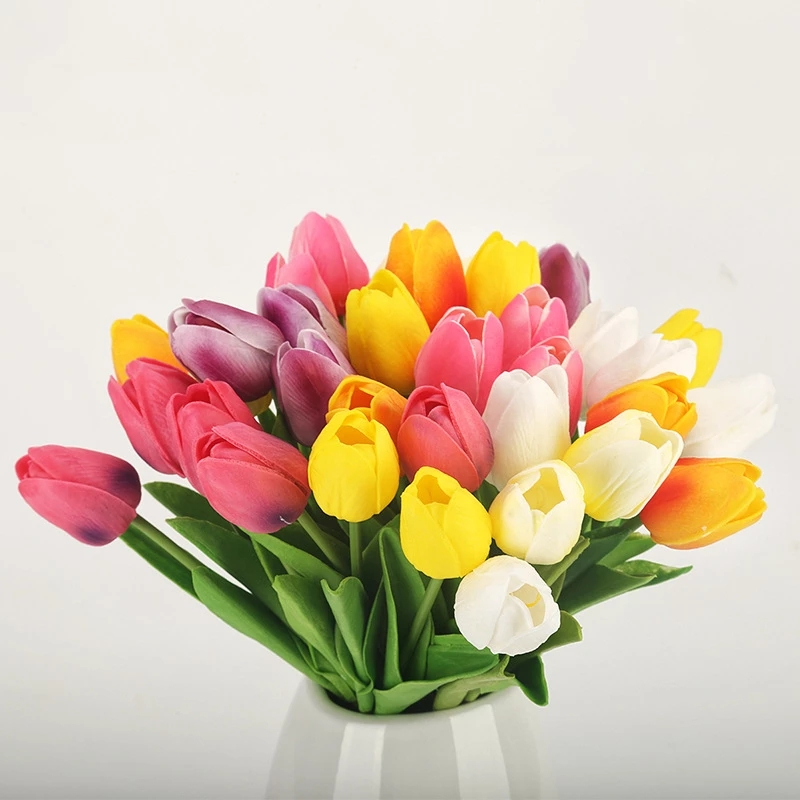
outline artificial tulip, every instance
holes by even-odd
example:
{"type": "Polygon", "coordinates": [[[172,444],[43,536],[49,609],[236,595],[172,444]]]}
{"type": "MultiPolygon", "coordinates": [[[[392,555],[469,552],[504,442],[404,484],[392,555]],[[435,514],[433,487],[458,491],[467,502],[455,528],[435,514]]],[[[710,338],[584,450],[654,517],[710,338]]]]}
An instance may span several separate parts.
{"type": "Polygon", "coordinates": [[[279,404],[294,436],[301,444],[311,446],[325,425],[329,401],[334,391],[346,376],[353,373],[353,369],[345,356],[325,335],[314,330],[303,330],[298,333],[295,348],[285,341],[279,348],[273,363],[273,379],[279,404]]]}
{"type": "Polygon", "coordinates": [[[401,466],[409,480],[413,480],[415,474],[423,466],[434,467],[456,479],[468,491],[476,491],[490,470],[493,462],[493,448],[490,433],[480,414],[467,396],[460,390],[441,384],[439,388],[430,386],[417,387],[409,397],[397,438],[397,445],[401,466]]]}
{"type": "Polygon", "coordinates": [[[570,445],[568,383],[566,372],[560,365],[551,365],[533,377],[520,369],[501,374],[494,384],[483,415],[493,441],[495,460],[487,480],[500,490],[511,478],[520,472],[545,462],[561,458],[570,445]]]}
{"type": "Polygon", "coordinates": [[[697,406],[698,422],[686,438],[684,456],[705,458],[726,456],[731,457],[740,455],[755,441],[769,431],[773,426],[777,411],[775,403],[775,387],[771,379],[763,374],[753,374],[742,378],[729,380],[706,387],[689,390],[689,397],[697,406]]]}
{"type": "Polygon", "coordinates": [[[309,458],[309,483],[319,507],[328,515],[352,522],[360,522],[368,519],[383,510],[393,499],[399,486],[400,470],[396,448],[387,429],[377,421],[368,419],[360,410],[335,412],[314,443],[309,458]]]}
{"type": "Polygon", "coordinates": [[[589,269],[587,264],[577,253],[573,256],[563,244],[555,244],[539,251],[539,258],[542,284],[547,290],[551,297],[558,297],[564,302],[569,324],[573,324],[584,307],[590,302],[589,283],[589,269]]]}
{"type": "Polygon", "coordinates": [[[359,289],[367,284],[369,277],[367,266],[356,251],[341,222],[330,215],[323,216],[313,212],[305,216],[294,230],[288,254],[290,264],[301,254],[312,256],[321,277],[328,289],[333,302],[336,314],[340,315],[344,313],[348,293],[354,289],[359,289]]]}
{"type": "Polygon", "coordinates": [[[346,307],[348,344],[350,359],[357,373],[373,378],[406,395],[414,389],[414,365],[421,348],[430,335],[430,329],[421,310],[404,284],[395,274],[385,269],[377,271],[367,286],[348,295],[346,307]]]}
{"type": "Polygon", "coordinates": [[[503,348],[503,331],[499,320],[493,313],[488,313],[485,318],[476,317],[468,308],[452,308],[439,322],[419,352],[413,375],[417,386],[437,386],[444,383],[465,393],[481,413],[484,408],[493,384],[502,370],[503,348]]]}
{"type": "Polygon", "coordinates": [[[673,470],[641,512],[641,519],[654,541],[675,549],[692,549],[716,542],[758,521],[766,509],[763,490],[754,485],[762,472],[753,464],[745,460],[728,458],[684,458],[679,460],[673,470]]]}
{"type": "Polygon", "coordinates": [[[454,608],[455,620],[461,634],[478,650],[488,648],[492,653],[513,656],[534,651],[559,629],[561,622],[560,610],[553,597],[551,589],[530,564],[523,560],[505,555],[490,558],[463,578],[456,593],[454,608]]]}
{"type": "Polygon", "coordinates": [[[410,228],[406,224],[392,238],[385,267],[400,278],[413,296],[423,313],[431,330],[447,310],[455,306],[465,306],[467,302],[466,284],[462,263],[450,234],[439,221],[430,221],[423,230],[410,228]]]}
{"type": "Polygon", "coordinates": [[[686,376],[666,373],[656,377],[634,382],[612,392],[603,399],[589,408],[586,419],[585,431],[589,431],[609,421],[624,410],[635,409],[650,413],[660,427],[677,431],[686,440],[698,418],[698,414],[695,404],[687,399],[688,381],[686,376]]]}
{"type": "Polygon", "coordinates": [[[15,468],[19,482],[19,492],[31,508],[49,522],[65,531],[82,543],[96,546],[108,544],[123,534],[136,516],[136,509],[141,499],[141,486],[138,474],[132,465],[112,455],[79,448],[46,445],[32,448],[16,462],[15,468]]]}
{"type": "Polygon", "coordinates": [[[253,533],[272,533],[295,521],[303,512],[310,495],[307,477],[308,462],[296,448],[274,436],[240,422],[231,422],[213,427],[211,431],[199,438],[194,448],[196,472],[201,490],[210,503],[225,519],[253,533]]]}
{"type": "Polygon", "coordinates": [[[180,363],[172,351],[168,333],[144,315],[135,315],[130,319],[118,319],[111,325],[111,347],[113,364],[117,381],[122,384],[128,379],[126,368],[129,363],[139,358],[148,358],[177,368],[185,372],[186,368],[180,363]]]}
{"type": "Polygon", "coordinates": [[[467,305],[478,316],[483,316],[490,311],[499,317],[506,305],[513,297],[532,285],[540,283],[540,267],[536,249],[524,241],[516,245],[506,239],[498,232],[494,232],[483,243],[468,266],[466,274],[467,296],[467,305]]]}
{"type": "Polygon", "coordinates": [[[499,493],[489,508],[494,540],[503,552],[534,564],[548,565],[558,563],[572,550],[580,535],[585,512],[584,489],[576,474],[562,461],[553,460],[523,471],[514,476],[499,493]]]}
{"type": "Polygon", "coordinates": [[[313,257],[305,253],[300,253],[287,262],[280,253],[276,253],[268,263],[266,271],[265,286],[269,288],[282,288],[288,284],[310,288],[324,305],[331,315],[336,315],[336,307],[331,296],[330,292],[321,275],[318,267],[313,257]]]}
{"type": "Polygon", "coordinates": [[[206,300],[196,301],[183,299],[184,305],[171,314],[169,325],[172,349],[181,362],[202,380],[226,381],[244,401],[254,401],[263,397],[272,389],[271,364],[276,352],[284,337],[276,326],[261,316],[224,304],[206,300]]]}
{"type": "Polygon", "coordinates": [[[499,318],[503,329],[504,350],[503,359],[504,369],[514,369],[513,363],[526,353],[531,347],[552,337],[569,337],[569,329],[566,311],[563,301],[558,298],[551,298],[545,288],[540,285],[534,285],[512,298],[507,304],[499,318]]]}
{"type": "Polygon", "coordinates": [[[722,345],[722,335],[719,330],[705,327],[696,321],[699,311],[691,309],[683,309],[675,314],[654,331],[659,334],[668,340],[688,339],[694,342],[697,348],[697,357],[696,368],[689,385],[692,388],[705,386],[713,375],[720,357],[722,345]]]}
{"type": "Polygon", "coordinates": [[[126,367],[128,380],[120,384],[113,377],[109,379],[108,390],[114,409],[134,449],[143,460],[159,472],[184,476],[181,464],[180,449],[168,426],[168,402],[174,394],[182,394],[197,382],[182,370],[151,359],[141,358],[128,363],[126,367]]]}
{"type": "Polygon", "coordinates": [[[491,524],[488,512],[476,497],[460,485],[456,479],[432,467],[422,467],[417,472],[412,482],[401,494],[400,533],[401,545],[407,559],[416,569],[434,579],[462,577],[486,560],[491,542],[491,524]]]}
{"type": "Polygon", "coordinates": [[[342,410],[360,410],[370,419],[380,422],[390,433],[392,440],[396,442],[401,420],[407,401],[399,392],[377,381],[358,375],[349,375],[343,379],[330,398],[326,420],[329,421],[334,414],[342,410]]]}
{"type": "Polygon", "coordinates": [[[636,516],[662,483],[681,455],[683,440],[678,432],[661,428],[649,413],[632,409],[624,411],[608,422],[579,437],[563,455],[563,461],[574,470],[584,488],[586,513],[594,519],[605,522],[621,518],[626,519],[636,516]]]}

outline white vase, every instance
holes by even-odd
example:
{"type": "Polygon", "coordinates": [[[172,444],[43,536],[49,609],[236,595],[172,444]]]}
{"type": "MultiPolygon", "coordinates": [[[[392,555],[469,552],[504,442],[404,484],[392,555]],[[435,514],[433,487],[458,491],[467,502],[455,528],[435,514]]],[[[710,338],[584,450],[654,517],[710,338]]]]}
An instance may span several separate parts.
{"type": "Polygon", "coordinates": [[[304,678],[296,693],[283,726],[272,765],[266,796],[267,800],[315,799],[352,800],[380,798],[401,800],[446,799],[553,798],[554,794],[537,730],[537,708],[515,686],[451,710],[389,716],[362,715],[334,704],[320,687],[304,678]]]}

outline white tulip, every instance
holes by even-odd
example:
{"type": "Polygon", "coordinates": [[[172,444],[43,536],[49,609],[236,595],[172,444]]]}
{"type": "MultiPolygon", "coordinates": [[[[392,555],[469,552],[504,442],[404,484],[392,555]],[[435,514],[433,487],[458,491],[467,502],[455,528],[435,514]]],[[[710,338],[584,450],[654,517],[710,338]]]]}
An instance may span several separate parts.
{"type": "Polygon", "coordinates": [[[564,454],[563,459],[575,472],[584,488],[587,514],[599,521],[609,521],[620,518],[631,518],[640,512],[670,472],[680,456],[683,448],[683,439],[679,433],[661,428],[649,413],[636,410],[626,410],[608,422],[580,436],[564,454]]]}
{"type": "Polygon", "coordinates": [[[517,655],[533,651],[546,641],[560,626],[560,611],[549,587],[532,566],[525,561],[509,556],[497,556],[489,559],[463,578],[456,593],[454,608],[456,622],[462,635],[477,649],[487,648],[495,654],[517,655]]]}
{"type": "Polygon", "coordinates": [[[548,565],[558,563],[571,551],[579,538],[585,512],[584,489],[577,476],[563,461],[554,460],[546,462],[515,475],[500,492],[489,509],[494,540],[503,552],[534,564],[548,565]]]}
{"type": "Polygon", "coordinates": [[[771,379],[763,374],[757,373],[741,378],[721,382],[714,385],[690,390],[687,395],[688,400],[696,404],[698,420],[686,439],[683,455],[687,457],[715,458],[720,457],[736,457],[755,441],[771,429],[776,418],[775,387],[771,379]]]}
{"type": "Polygon", "coordinates": [[[502,374],[495,380],[489,395],[483,417],[491,434],[495,456],[493,466],[486,480],[500,489],[517,473],[546,461],[560,458],[570,445],[568,382],[567,373],[560,364],[548,366],[536,375],[532,376],[522,370],[513,370],[502,374]]]}

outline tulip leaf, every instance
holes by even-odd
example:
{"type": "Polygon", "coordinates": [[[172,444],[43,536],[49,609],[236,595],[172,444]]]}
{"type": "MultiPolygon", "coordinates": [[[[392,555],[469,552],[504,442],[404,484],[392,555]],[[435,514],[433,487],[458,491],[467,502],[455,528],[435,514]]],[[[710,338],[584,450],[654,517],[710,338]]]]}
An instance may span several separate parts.
{"type": "Polygon", "coordinates": [[[327,602],[333,615],[337,628],[348,651],[359,679],[366,682],[369,678],[364,659],[363,653],[367,622],[368,599],[363,586],[357,578],[350,576],[341,581],[338,587],[333,591],[324,579],[321,585],[327,602]]]}
{"type": "MultiPolygon", "coordinates": [[[[333,588],[337,588],[343,576],[323,561],[300,547],[291,544],[275,534],[256,534],[250,533],[252,540],[278,558],[287,570],[301,577],[317,583],[324,580],[333,588]]],[[[289,529],[295,526],[289,526],[278,532],[287,538],[300,539],[304,533],[299,528],[290,532],[289,529]]]]}
{"type": "Polygon", "coordinates": [[[691,565],[680,567],[676,567],[660,564],[645,560],[634,560],[623,563],[617,567],[617,571],[636,577],[642,577],[651,576],[647,585],[652,586],[675,578],[687,573],[692,569],[691,565]]]}
{"type": "Polygon", "coordinates": [[[443,710],[457,707],[465,702],[468,695],[474,694],[476,691],[481,694],[495,692],[513,685],[517,682],[515,676],[506,672],[509,665],[509,657],[505,656],[493,666],[487,670],[475,675],[458,678],[447,683],[438,689],[433,704],[434,710],[443,710]]]}
{"type": "Polygon", "coordinates": [[[583,534],[588,538],[595,540],[600,540],[623,534],[628,534],[637,530],[642,524],[638,515],[628,519],[619,519],[603,523],[592,520],[592,526],[583,534]]]}
{"type": "Polygon", "coordinates": [[[191,570],[137,529],[130,526],[120,539],[159,572],[192,596],[197,598],[193,585],[191,570]]]}
{"type": "Polygon", "coordinates": [[[234,578],[248,589],[274,613],[280,613],[280,604],[273,588],[262,567],[250,541],[227,529],[206,521],[185,517],[166,520],[168,524],[234,578]]]}
{"type": "Polygon", "coordinates": [[[486,648],[478,650],[460,634],[434,635],[427,652],[426,679],[448,678],[450,680],[490,669],[497,664],[499,657],[486,648]]]}
{"type": "Polygon", "coordinates": [[[362,556],[361,571],[360,578],[369,597],[376,598],[383,579],[383,575],[379,543],[379,537],[376,535],[364,549],[362,556]]]}
{"type": "Polygon", "coordinates": [[[615,567],[632,558],[645,552],[655,546],[649,535],[636,533],[630,533],[628,537],[597,562],[604,566],[611,567],[615,567]]]}
{"type": "Polygon", "coordinates": [[[548,585],[552,587],[556,580],[576,561],[583,551],[587,549],[590,545],[590,540],[582,536],[580,536],[570,552],[558,563],[551,565],[533,565],[537,572],[545,581],[548,585]]]}
{"type": "MultiPolygon", "coordinates": [[[[539,655],[550,650],[573,643],[579,642],[583,640],[582,627],[572,615],[561,609],[560,614],[561,620],[559,629],[534,651],[534,655],[539,655]]],[[[513,657],[523,659],[525,656],[513,657]]],[[[512,664],[515,662],[512,657],[512,664]]]]}
{"type": "Polygon", "coordinates": [[[382,681],[381,656],[386,634],[386,600],[384,587],[381,583],[375,597],[367,621],[362,658],[367,674],[376,686],[382,681]]]}
{"type": "Polygon", "coordinates": [[[337,625],[334,629],[334,643],[337,662],[346,676],[348,683],[354,687],[362,687],[366,685],[361,677],[357,672],[353,657],[344,639],[341,629],[337,625]]]}
{"type": "Polygon", "coordinates": [[[169,482],[156,481],[143,484],[143,488],[155,499],[178,517],[187,517],[212,523],[226,529],[236,530],[232,524],[213,509],[207,499],[190,488],[169,482]]]}
{"type": "Polygon", "coordinates": [[[376,689],[374,693],[375,699],[375,715],[388,715],[397,714],[404,711],[435,691],[449,679],[443,678],[435,680],[418,680],[402,682],[388,689],[376,689]]]}
{"type": "Polygon", "coordinates": [[[595,604],[640,587],[648,583],[653,579],[654,575],[632,575],[620,570],[622,567],[612,568],[600,565],[594,565],[585,570],[579,579],[565,586],[559,598],[559,605],[561,609],[573,614],[595,604]]]}
{"type": "Polygon", "coordinates": [[[554,581],[550,588],[553,596],[554,600],[558,601],[565,582],[566,573],[561,573],[554,581]]]}
{"type": "Polygon", "coordinates": [[[297,646],[292,633],[282,622],[250,593],[236,586],[207,567],[197,567],[192,572],[193,587],[199,600],[213,613],[233,628],[263,645],[275,653],[312,680],[318,680],[315,672],[311,669],[297,646]]]}
{"type": "Polygon", "coordinates": [[[528,657],[512,665],[511,669],[519,686],[527,697],[537,705],[544,706],[548,704],[549,696],[542,659],[538,655],[528,657]]]}
{"type": "Polygon", "coordinates": [[[589,544],[579,555],[565,573],[564,587],[569,586],[578,579],[590,568],[624,542],[629,534],[625,531],[610,536],[589,540],[589,544]]]}

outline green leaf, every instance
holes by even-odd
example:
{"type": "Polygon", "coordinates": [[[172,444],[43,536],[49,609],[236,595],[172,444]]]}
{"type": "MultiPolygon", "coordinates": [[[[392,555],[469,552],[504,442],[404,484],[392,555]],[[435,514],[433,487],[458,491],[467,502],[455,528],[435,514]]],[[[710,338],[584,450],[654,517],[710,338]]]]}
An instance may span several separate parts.
{"type": "Polygon", "coordinates": [[[625,541],[629,534],[623,531],[610,536],[590,540],[588,545],[565,573],[565,587],[569,586],[574,582],[579,579],[581,575],[625,541]]]}
{"type": "Polygon", "coordinates": [[[649,586],[655,585],[675,578],[688,572],[692,569],[691,565],[680,567],[676,567],[654,563],[654,562],[643,560],[634,560],[621,564],[616,570],[627,575],[642,578],[649,576],[647,584],[649,586]]]}
{"type": "Polygon", "coordinates": [[[549,696],[542,659],[538,656],[534,656],[512,666],[511,668],[516,679],[522,690],[529,699],[538,705],[545,706],[549,700],[549,696]]]}
{"type": "Polygon", "coordinates": [[[645,552],[655,546],[649,535],[636,533],[631,534],[596,563],[609,567],[615,567],[632,558],[645,552]]]}
{"type": "Polygon", "coordinates": [[[590,545],[590,540],[581,536],[568,554],[557,564],[551,565],[534,566],[537,572],[551,588],[555,582],[578,558],[590,545]]]}
{"type": "Polygon", "coordinates": [[[381,584],[376,594],[367,622],[362,658],[367,674],[375,685],[382,685],[382,667],[386,634],[386,597],[384,588],[381,584]]]}
{"type": "Polygon", "coordinates": [[[261,565],[250,540],[235,533],[229,528],[224,528],[210,522],[186,517],[179,517],[167,520],[168,524],[234,578],[246,587],[274,613],[281,607],[274,590],[261,565]]]}
{"type": "Polygon", "coordinates": [[[515,676],[507,674],[506,670],[509,665],[509,657],[505,656],[489,669],[476,675],[462,677],[447,683],[437,690],[433,706],[434,710],[442,710],[456,707],[464,703],[467,697],[477,691],[482,694],[497,691],[513,685],[516,681],[515,676]]]}
{"type": "Polygon", "coordinates": [[[561,621],[559,629],[534,651],[535,655],[539,655],[555,648],[582,641],[583,637],[582,632],[582,627],[574,617],[562,609],[560,613],[561,621]]]}
{"type": "Polygon", "coordinates": [[[197,596],[193,587],[191,570],[156,544],[148,537],[136,529],[131,527],[120,537],[122,541],[159,572],[189,594],[196,598],[197,596]]]}
{"type": "Polygon", "coordinates": [[[563,573],[557,577],[551,587],[551,589],[554,600],[558,601],[565,582],[566,574],[567,573],[563,573]]]}
{"type": "Polygon", "coordinates": [[[323,592],[334,618],[337,628],[348,651],[359,679],[366,682],[369,678],[363,655],[364,644],[367,625],[368,599],[363,586],[358,578],[351,576],[343,579],[336,590],[331,589],[327,582],[322,581],[323,592]]]}
{"type": "Polygon", "coordinates": [[[194,519],[207,521],[227,529],[235,530],[234,526],[211,507],[207,499],[190,488],[169,482],[156,481],[147,483],[143,485],[150,495],[178,517],[188,517],[194,519]]]}
{"type": "Polygon", "coordinates": [[[617,568],[610,568],[600,565],[594,565],[585,571],[578,580],[564,587],[559,598],[559,605],[561,609],[573,614],[590,606],[645,585],[652,580],[653,575],[643,576],[629,575],[617,568]]]}
{"type": "Polygon", "coordinates": [[[500,657],[485,648],[479,651],[460,634],[434,635],[427,652],[426,679],[433,680],[441,678],[447,678],[451,680],[469,674],[484,672],[497,665],[500,657]]]}
{"type": "Polygon", "coordinates": [[[642,524],[638,515],[628,519],[619,519],[603,523],[593,520],[592,527],[583,535],[593,540],[599,540],[623,534],[628,534],[637,530],[642,524]]]}

